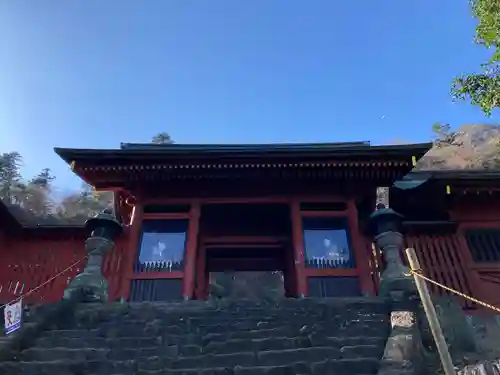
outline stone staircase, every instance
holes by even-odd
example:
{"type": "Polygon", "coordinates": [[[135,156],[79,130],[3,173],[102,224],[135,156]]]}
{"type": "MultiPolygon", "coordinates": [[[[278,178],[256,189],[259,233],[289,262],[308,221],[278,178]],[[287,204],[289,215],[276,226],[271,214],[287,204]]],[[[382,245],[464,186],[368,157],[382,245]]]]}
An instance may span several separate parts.
{"type": "Polygon", "coordinates": [[[292,299],[270,304],[242,301],[164,303],[139,303],[102,305],[98,304],[80,304],[72,320],[43,332],[33,347],[25,349],[9,362],[0,362],[0,375],[126,375],[130,374],[147,375],[231,375],[283,375],[287,374],[308,375],[365,375],[377,373],[390,329],[388,308],[380,299],[292,299]]]}

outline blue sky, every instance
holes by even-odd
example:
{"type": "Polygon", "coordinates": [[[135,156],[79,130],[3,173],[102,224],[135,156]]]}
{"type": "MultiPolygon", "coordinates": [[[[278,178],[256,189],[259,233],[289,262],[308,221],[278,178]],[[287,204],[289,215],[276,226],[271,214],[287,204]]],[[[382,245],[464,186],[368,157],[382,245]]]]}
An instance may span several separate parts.
{"type": "Polygon", "coordinates": [[[474,72],[488,56],[486,51],[473,44],[474,21],[470,14],[467,0],[385,0],[354,2],[327,0],[300,1],[296,0],[150,0],[146,1],[116,0],[2,0],[0,4],[0,152],[18,150],[25,158],[24,172],[28,175],[49,166],[57,176],[60,189],[79,187],[79,182],[53,152],[53,147],[114,148],[121,142],[148,142],[154,134],[166,130],[177,143],[235,143],[314,142],[368,140],[374,143],[386,143],[396,140],[417,142],[430,140],[430,126],[437,121],[450,122],[454,127],[464,123],[498,123],[498,116],[488,119],[467,103],[453,104],[448,93],[452,76],[465,72],[474,72]]]}

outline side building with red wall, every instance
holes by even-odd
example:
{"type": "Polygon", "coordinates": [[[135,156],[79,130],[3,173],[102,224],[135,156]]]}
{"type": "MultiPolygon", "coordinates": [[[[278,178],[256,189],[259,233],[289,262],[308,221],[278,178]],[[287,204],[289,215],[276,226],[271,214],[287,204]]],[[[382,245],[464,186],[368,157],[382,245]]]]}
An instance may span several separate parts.
{"type": "MultiPolygon", "coordinates": [[[[476,170],[413,171],[391,189],[391,207],[405,216],[407,246],[415,248],[427,276],[456,290],[496,306],[500,306],[500,171],[476,170]]],[[[459,298],[465,308],[472,311],[488,312],[487,310],[463,298],[459,298]]],[[[443,292],[441,288],[431,285],[431,290],[439,294],[443,292]]]]}

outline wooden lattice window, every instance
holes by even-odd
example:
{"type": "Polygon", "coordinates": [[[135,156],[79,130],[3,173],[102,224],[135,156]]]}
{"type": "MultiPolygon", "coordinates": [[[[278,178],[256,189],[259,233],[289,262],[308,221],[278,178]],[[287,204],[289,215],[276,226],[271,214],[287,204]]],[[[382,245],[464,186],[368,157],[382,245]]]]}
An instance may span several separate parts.
{"type": "Polygon", "coordinates": [[[500,263],[500,229],[471,229],[465,232],[465,236],[473,259],[475,263],[500,263]]]}

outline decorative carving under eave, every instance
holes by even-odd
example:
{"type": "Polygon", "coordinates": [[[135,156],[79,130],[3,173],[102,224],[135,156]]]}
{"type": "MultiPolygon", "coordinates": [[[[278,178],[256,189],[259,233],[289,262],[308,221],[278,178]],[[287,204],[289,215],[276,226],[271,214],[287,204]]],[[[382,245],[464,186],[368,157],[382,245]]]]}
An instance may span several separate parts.
{"type": "Polygon", "coordinates": [[[85,166],[80,167],[79,170],[84,171],[137,171],[148,170],[152,171],[157,170],[206,169],[238,169],[259,168],[266,169],[289,168],[368,168],[372,167],[379,168],[387,168],[408,167],[411,165],[409,161],[401,161],[396,160],[392,161],[368,161],[320,162],[281,163],[212,163],[190,164],[143,164],[121,165],[107,165],[85,166]]]}

